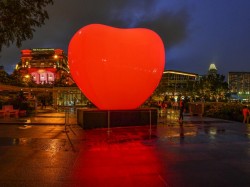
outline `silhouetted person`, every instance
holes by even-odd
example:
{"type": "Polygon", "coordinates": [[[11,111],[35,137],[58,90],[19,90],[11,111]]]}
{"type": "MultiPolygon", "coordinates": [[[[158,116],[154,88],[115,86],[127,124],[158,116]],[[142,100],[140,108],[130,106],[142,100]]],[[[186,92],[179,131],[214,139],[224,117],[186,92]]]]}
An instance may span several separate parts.
{"type": "Polygon", "coordinates": [[[46,101],[45,97],[42,97],[41,101],[42,105],[42,109],[45,108],[46,108],[46,101]]]}
{"type": "Polygon", "coordinates": [[[185,108],[185,104],[184,100],[181,99],[179,103],[180,112],[179,115],[179,122],[181,122],[182,124],[183,120],[183,115],[185,108]]]}

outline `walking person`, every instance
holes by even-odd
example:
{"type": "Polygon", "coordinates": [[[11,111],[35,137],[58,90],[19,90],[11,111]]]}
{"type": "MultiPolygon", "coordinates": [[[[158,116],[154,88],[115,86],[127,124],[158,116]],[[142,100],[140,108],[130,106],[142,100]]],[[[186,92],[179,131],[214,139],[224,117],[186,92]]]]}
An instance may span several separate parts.
{"type": "Polygon", "coordinates": [[[46,99],[44,95],[41,100],[42,105],[42,109],[45,108],[46,110],[46,99]]]}
{"type": "Polygon", "coordinates": [[[243,118],[243,122],[244,124],[248,124],[249,122],[249,116],[250,112],[247,106],[244,106],[242,110],[243,118]]]}
{"type": "Polygon", "coordinates": [[[179,122],[182,123],[183,123],[183,115],[185,108],[185,104],[184,99],[181,99],[179,103],[179,107],[180,111],[179,116],[179,122]]]}

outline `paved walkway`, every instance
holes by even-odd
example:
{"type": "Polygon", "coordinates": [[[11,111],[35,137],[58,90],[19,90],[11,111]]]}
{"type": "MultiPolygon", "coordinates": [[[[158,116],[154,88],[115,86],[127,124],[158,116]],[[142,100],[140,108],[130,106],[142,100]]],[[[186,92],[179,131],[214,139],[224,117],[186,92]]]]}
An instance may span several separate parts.
{"type": "Polygon", "coordinates": [[[58,111],[49,107],[45,108],[47,109],[38,109],[33,115],[26,117],[22,117],[16,118],[15,116],[9,117],[4,117],[6,118],[1,117],[0,120],[0,124],[17,124],[36,125],[57,125],[72,124],[76,124],[76,115],[75,111],[71,110],[72,111],[58,111]]]}
{"type": "Polygon", "coordinates": [[[185,115],[183,125],[177,123],[176,114],[160,117],[157,126],[151,126],[104,129],[84,130],[73,121],[69,122],[68,118],[74,120],[73,114],[67,118],[63,112],[47,111],[40,111],[33,118],[11,119],[5,119],[1,118],[0,131],[0,186],[7,187],[35,187],[73,187],[136,187],[140,186],[147,187],[204,187],[208,186],[215,187],[250,187],[250,126],[241,123],[224,120],[185,115]],[[65,119],[69,126],[65,126],[65,119]]]}

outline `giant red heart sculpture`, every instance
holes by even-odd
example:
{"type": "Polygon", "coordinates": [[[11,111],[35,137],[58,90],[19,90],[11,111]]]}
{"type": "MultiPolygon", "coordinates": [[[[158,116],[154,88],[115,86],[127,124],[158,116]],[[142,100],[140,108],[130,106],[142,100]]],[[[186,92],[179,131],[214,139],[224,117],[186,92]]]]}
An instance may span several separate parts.
{"type": "Polygon", "coordinates": [[[77,31],[71,40],[68,49],[68,59],[71,74],[76,83],[86,97],[100,109],[110,110],[123,109],[134,109],[138,107],[151,95],[158,85],[162,76],[165,64],[165,51],[163,43],[160,37],[154,32],[148,29],[139,28],[125,29],[116,28],[99,24],[90,24],[77,31]]]}

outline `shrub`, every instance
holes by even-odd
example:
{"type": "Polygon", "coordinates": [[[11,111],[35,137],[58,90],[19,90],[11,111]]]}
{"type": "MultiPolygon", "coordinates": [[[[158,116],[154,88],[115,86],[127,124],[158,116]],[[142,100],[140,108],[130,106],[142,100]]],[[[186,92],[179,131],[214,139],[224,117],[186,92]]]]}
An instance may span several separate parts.
{"type": "Polygon", "coordinates": [[[223,119],[228,120],[238,121],[242,121],[243,118],[242,111],[244,105],[243,105],[240,103],[231,103],[213,102],[208,102],[210,103],[205,103],[204,108],[204,116],[210,117],[223,119]]]}

